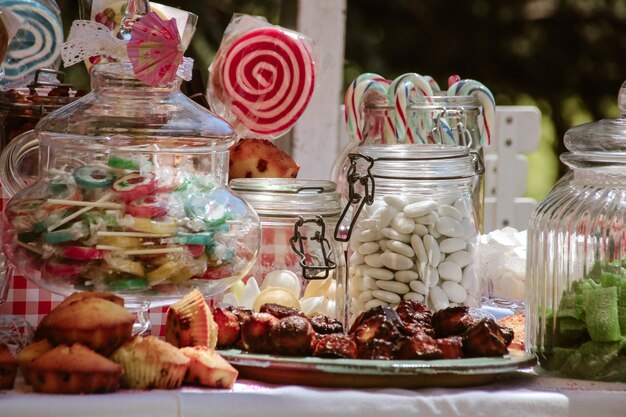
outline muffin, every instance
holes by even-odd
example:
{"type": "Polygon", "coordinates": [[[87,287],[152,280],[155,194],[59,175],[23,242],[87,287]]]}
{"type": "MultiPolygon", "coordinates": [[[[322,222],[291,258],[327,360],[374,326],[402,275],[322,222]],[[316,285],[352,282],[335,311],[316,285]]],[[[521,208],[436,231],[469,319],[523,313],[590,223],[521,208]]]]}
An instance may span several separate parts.
{"type": "Polygon", "coordinates": [[[217,352],[205,346],[183,347],[179,350],[190,359],[190,361],[187,372],[185,376],[185,382],[189,384],[198,385],[214,388],[226,388],[231,389],[238,375],[238,371],[234,368],[217,352]]]}
{"type": "Polygon", "coordinates": [[[107,300],[115,303],[124,308],[124,300],[120,297],[108,292],[86,291],[81,292],[77,292],[73,293],[63,300],[56,308],[66,305],[70,304],[78,300],[81,300],[87,298],[99,298],[107,300]]]}
{"type": "Polygon", "coordinates": [[[203,296],[198,289],[196,289],[186,295],[170,307],[167,313],[166,326],[166,341],[177,347],[198,346],[206,346],[212,349],[217,345],[217,333],[218,327],[208,306],[203,296]]]}
{"type": "Polygon", "coordinates": [[[69,345],[80,343],[107,357],[114,350],[130,338],[135,319],[132,314],[116,303],[102,298],[94,297],[79,298],[59,306],[49,313],[41,322],[37,330],[37,337],[46,338],[54,345],[64,344],[69,345]]]}
{"type": "Polygon", "coordinates": [[[14,384],[15,379],[18,366],[17,360],[16,360],[11,351],[6,344],[0,342],[0,390],[5,390],[12,389],[14,384]]]}
{"type": "Polygon", "coordinates": [[[110,359],[121,365],[125,372],[122,378],[122,386],[133,389],[174,389],[181,386],[190,360],[174,346],[153,336],[143,337],[135,336],[119,348],[111,355],[110,359]]]}
{"type": "Polygon", "coordinates": [[[122,367],[101,355],[78,343],[71,346],[61,345],[40,355],[26,366],[28,377],[35,392],[68,394],[89,393],[103,393],[115,391],[119,386],[122,373],[122,367]]]}
{"type": "Polygon", "coordinates": [[[27,370],[29,365],[36,359],[43,354],[53,349],[54,348],[47,339],[45,339],[32,343],[26,346],[18,353],[17,358],[17,362],[26,382],[30,384],[29,373],[27,370]]]}

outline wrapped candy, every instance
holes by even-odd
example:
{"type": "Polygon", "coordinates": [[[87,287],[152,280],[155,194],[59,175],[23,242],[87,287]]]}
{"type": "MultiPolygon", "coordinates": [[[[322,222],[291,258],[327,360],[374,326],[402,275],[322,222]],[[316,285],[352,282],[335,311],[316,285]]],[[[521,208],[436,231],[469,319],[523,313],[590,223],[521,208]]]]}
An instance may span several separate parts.
{"type": "Polygon", "coordinates": [[[479,248],[480,260],[479,266],[480,270],[479,275],[483,277],[484,282],[483,287],[488,297],[498,299],[515,300],[520,301],[524,299],[526,268],[526,231],[519,232],[510,226],[500,230],[496,230],[481,236],[479,248]]]}
{"type": "Polygon", "coordinates": [[[2,64],[5,74],[4,78],[0,81],[0,85],[7,88],[13,88],[26,86],[34,79],[36,70],[40,68],[57,68],[60,62],[60,45],[63,41],[63,28],[59,8],[55,0],[8,0],[2,2],[2,6],[17,15],[22,21],[18,30],[9,45],[7,54],[2,64]]]}
{"type": "Polygon", "coordinates": [[[255,138],[274,139],[289,131],[307,107],[313,93],[316,79],[316,54],[312,41],[301,34],[271,25],[260,18],[243,15],[235,15],[225,32],[219,49],[214,60],[209,69],[210,75],[208,91],[208,99],[212,109],[230,123],[243,138],[255,138]]]}

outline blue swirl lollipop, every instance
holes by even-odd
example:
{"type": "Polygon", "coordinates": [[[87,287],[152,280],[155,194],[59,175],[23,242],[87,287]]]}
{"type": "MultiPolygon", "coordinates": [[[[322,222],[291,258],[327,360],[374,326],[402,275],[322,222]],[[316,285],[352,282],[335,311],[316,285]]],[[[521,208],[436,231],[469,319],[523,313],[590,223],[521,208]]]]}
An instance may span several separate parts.
{"type": "Polygon", "coordinates": [[[63,41],[63,28],[59,9],[55,0],[0,0],[0,6],[5,7],[23,18],[24,22],[9,45],[7,54],[2,64],[6,75],[0,82],[0,86],[7,88],[23,87],[33,81],[36,70],[42,68],[57,68],[60,61],[60,45],[63,41]]]}

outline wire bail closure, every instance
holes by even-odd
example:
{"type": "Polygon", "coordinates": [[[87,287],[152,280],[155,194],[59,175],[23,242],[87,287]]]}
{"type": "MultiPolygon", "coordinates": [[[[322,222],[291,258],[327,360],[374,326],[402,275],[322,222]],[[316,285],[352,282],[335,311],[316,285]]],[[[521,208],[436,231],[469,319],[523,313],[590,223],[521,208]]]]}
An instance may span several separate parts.
{"type": "Polygon", "coordinates": [[[305,219],[300,215],[298,220],[294,225],[294,233],[290,240],[292,250],[298,255],[300,259],[299,263],[302,269],[303,277],[308,280],[319,280],[328,278],[331,270],[336,269],[336,263],[330,258],[333,256],[331,245],[325,236],[326,226],[323,217],[318,214],[315,218],[305,219]],[[324,263],[320,265],[307,264],[307,258],[312,258],[310,254],[305,253],[304,240],[311,240],[319,243],[321,250],[321,261],[324,263]],[[299,229],[307,223],[312,223],[319,226],[320,230],[316,230],[313,236],[309,238],[302,235],[299,229]]]}
{"type": "Polygon", "coordinates": [[[473,140],[471,133],[466,127],[467,123],[467,113],[462,109],[456,109],[452,110],[444,107],[441,107],[436,110],[440,110],[435,119],[435,123],[431,133],[434,138],[440,138],[438,143],[443,144],[450,142],[454,144],[456,140],[456,145],[464,146],[468,148],[472,148],[473,140]],[[456,135],[447,119],[456,120],[454,128],[456,131],[456,135]],[[449,137],[449,141],[445,139],[447,135],[449,137]]]}
{"type": "Polygon", "coordinates": [[[335,240],[343,242],[349,241],[355,223],[364,205],[370,205],[374,202],[375,185],[375,181],[373,176],[370,171],[374,165],[375,160],[371,157],[360,154],[349,153],[350,166],[347,173],[348,189],[348,202],[342,212],[336,225],[334,234],[335,240]],[[352,205],[358,205],[354,213],[346,235],[341,235],[341,225],[352,205]],[[357,163],[359,159],[363,159],[369,163],[366,175],[362,177],[357,171],[357,163]],[[361,196],[355,189],[357,182],[363,187],[365,196],[361,196]]]}
{"type": "Polygon", "coordinates": [[[484,162],[479,152],[475,151],[470,151],[470,155],[472,159],[474,167],[474,170],[477,175],[483,175],[485,172],[485,167],[484,162]]]}

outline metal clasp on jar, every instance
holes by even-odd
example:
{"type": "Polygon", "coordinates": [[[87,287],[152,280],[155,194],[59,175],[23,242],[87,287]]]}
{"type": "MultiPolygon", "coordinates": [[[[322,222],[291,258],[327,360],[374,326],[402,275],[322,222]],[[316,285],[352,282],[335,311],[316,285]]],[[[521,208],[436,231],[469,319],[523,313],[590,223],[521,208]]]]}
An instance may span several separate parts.
{"type": "Polygon", "coordinates": [[[314,280],[325,279],[329,277],[330,271],[336,269],[336,263],[331,259],[333,255],[331,246],[325,235],[326,227],[324,220],[321,216],[317,215],[315,218],[305,219],[301,216],[294,226],[294,233],[290,240],[292,250],[298,255],[300,259],[299,263],[302,269],[302,274],[305,279],[310,280],[314,280]],[[301,235],[300,228],[309,223],[319,226],[319,230],[315,230],[312,236],[308,237],[301,235]],[[311,254],[311,248],[307,251],[304,244],[305,240],[311,241],[319,243],[320,251],[319,256],[311,254]],[[320,258],[321,264],[308,264],[306,261],[313,258],[320,258]]]}
{"type": "Polygon", "coordinates": [[[365,204],[371,205],[374,201],[375,185],[374,177],[371,173],[371,169],[374,165],[374,158],[360,154],[349,153],[350,166],[347,173],[348,191],[348,202],[341,213],[334,232],[335,240],[343,242],[349,241],[355,223],[362,209],[365,204]],[[350,209],[353,205],[357,205],[356,209],[353,214],[349,227],[346,234],[342,236],[341,229],[341,224],[346,217],[350,209]],[[363,176],[357,172],[357,165],[359,158],[368,162],[367,173],[363,176]],[[364,195],[363,196],[354,188],[357,183],[362,186],[364,195]]]}
{"type": "Polygon", "coordinates": [[[471,148],[473,141],[470,131],[466,128],[467,124],[467,114],[461,109],[449,109],[442,107],[437,109],[440,111],[435,118],[435,124],[432,130],[433,140],[434,138],[436,143],[445,144],[451,144],[471,148]],[[439,137],[439,142],[435,139],[439,137]]]}

